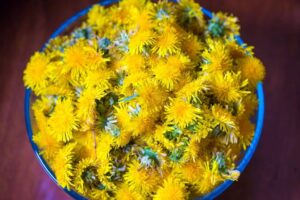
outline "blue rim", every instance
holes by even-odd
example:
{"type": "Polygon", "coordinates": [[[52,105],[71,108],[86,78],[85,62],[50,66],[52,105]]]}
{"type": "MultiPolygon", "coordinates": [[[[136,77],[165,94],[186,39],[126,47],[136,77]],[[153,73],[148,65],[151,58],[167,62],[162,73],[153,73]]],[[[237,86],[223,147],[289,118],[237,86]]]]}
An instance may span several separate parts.
{"type": "MultiPolygon", "coordinates": [[[[256,149],[261,136],[262,132],[264,117],[264,96],[263,85],[260,81],[257,85],[258,107],[257,113],[255,133],[251,143],[247,149],[242,160],[239,163],[236,169],[242,173],[248,164],[252,157],[256,149]]],[[[32,139],[33,133],[31,124],[30,109],[30,104],[31,90],[26,87],[25,92],[24,108],[25,114],[25,120],[26,124],[27,134],[35,155],[43,168],[50,178],[59,186],[53,172],[50,168],[46,162],[39,153],[39,149],[32,139]]],[[[73,16],[66,21],[50,36],[49,40],[59,35],[69,27],[73,23],[78,19],[83,16],[89,11],[90,7],[88,7],[73,16]]],[[[207,200],[214,199],[225,191],[234,181],[227,180],[221,184],[217,187],[211,192],[204,196],[195,199],[199,200],[207,200]]],[[[82,196],[73,190],[69,190],[59,187],[63,190],[68,194],[75,199],[80,200],[86,200],[86,198],[82,196]]],[[[119,0],[106,0],[99,3],[99,4],[104,6],[119,2],[119,0]]],[[[213,18],[213,13],[206,9],[201,8],[203,13],[209,18],[213,18]]],[[[245,44],[238,34],[235,39],[239,45],[245,44]]]]}

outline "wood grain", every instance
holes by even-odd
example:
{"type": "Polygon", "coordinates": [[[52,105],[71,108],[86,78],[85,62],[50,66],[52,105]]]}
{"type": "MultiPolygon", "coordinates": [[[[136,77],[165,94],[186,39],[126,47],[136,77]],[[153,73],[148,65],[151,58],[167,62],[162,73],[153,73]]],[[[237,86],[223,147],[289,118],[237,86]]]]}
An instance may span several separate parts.
{"type": "MultiPolygon", "coordinates": [[[[239,17],[242,28],[241,33],[243,39],[249,44],[255,46],[255,53],[265,63],[267,70],[267,77],[264,83],[266,102],[266,113],[263,134],[256,153],[238,182],[234,184],[218,199],[300,199],[300,164],[299,147],[300,135],[298,126],[300,121],[300,83],[299,79],[300,67],[300,1],[294,0],[254,0],[208,1],[200,0],[200,4],[206,8],[215,11],[220,10],[233,13],[239,17]]],[[[0,110],[0,199],[8,200],[29,199],[71,199],[58,188],[47,176],[39,165],[32,151],[26,134],[23,109],[24,89],[22,79],[22,73],[31,54],[40,48],[54,30],[63,22],[75,13],[97,1],[93,0],[32,0],[22,1],[13,0],[9,1],[0,1],[1,14],[0,21],[0,110]]]]}

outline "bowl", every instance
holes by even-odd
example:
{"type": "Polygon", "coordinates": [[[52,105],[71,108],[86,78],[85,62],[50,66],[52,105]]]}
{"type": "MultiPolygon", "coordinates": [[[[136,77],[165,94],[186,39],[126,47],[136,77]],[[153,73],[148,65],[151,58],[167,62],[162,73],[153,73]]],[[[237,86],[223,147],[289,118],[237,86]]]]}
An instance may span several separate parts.
{"type": "MultiPolygon", "coordinates": [[[[258,100],[258,106],[256,114],[252,119],[255,124],[255,131],[254,136],[249,146],[243,154],[243,156],[237,164],[236,170],[240,171],[242,173],[248,164],[252,157],[255,151],[261,136],[263,124],[264,116],[264,96],[263,85],[260,81],[257,85],[256,89],[258,100]]],[[[30,89],[25,89],[24,109],[25,113],[25,118],[27,133],[30,142],[35,155],[38,160],[40,164],[51,179],[58,185],[57,181],[53,172],[49,166],[39,153],[39,149],[32,139],[34,128],[33,118],[31,110],[31,103],[35,98],[30,89]]],[[[88,7],[74,15],[66,21],[50,36],[49,40],[67,31],[70,26],[72,25],[89,11],[90,7],[88,7]]],[[[202,200],[206,200],[213,199],[217,197],[225,191],[234,182],[230,180],[226,180],[221,184],[217,186],[214,190],[204,196],[195,199],[202,200]]],[[[64,188],[60,188],[63,190],[69,195],[75,199],[80,200],[85,200],[87,199],[73,190],[68,190],[64,188]]],[[[106,0],[98,3],[103,6],[107,6],[118,2],[118,0],[106,0]]],[[[213,13],[208,10],[204,8],[201,8],[205,16],[212,19],[213,13]]],[[[236,34],[235,39],[239,45],[245,44],[244,43],[240,36],[236,34]]]]}

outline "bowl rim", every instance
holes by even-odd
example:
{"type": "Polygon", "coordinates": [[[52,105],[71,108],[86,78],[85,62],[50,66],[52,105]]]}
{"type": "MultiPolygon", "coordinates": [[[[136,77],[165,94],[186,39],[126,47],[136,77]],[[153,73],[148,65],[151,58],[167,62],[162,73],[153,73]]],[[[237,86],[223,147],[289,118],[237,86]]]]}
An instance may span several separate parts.
{"type": "MultiPolygon", "coordinates": [[[[32,141],[33,132],[31,124],[30,105],[31,95],[32,91],[28,88],[25,88],[24,106],[24,110],[26,127],[28,138],[30,142],[35,155],[41,165],[46,173],[56,184],[60,188],[73,198],[79,200],[85,200],[87,199],[72,189],[68,190],[59,186],[57,181],[53,172],[47,163],[42,157],[39,153],[39,150],[36,144],[32,141]]],[[[242,173],[245,169],[252,157],[256,149],[262,133],[263,124],[265,107],[264,102],[264,93],[263,86],[262,82],[259,82],[256,87],[258,100],[258,107],[257,111],[255,132],[252,140],[245,153],[243,157],[237,165],[236,170],[238,170],[242,173]]],[[[86,14],[93,5],[92,5],[77,13],[68,19],[57,29],[53,33],[47,41],[59,35],[78,19],[86,14]]],[[[225,191],[234,181],[230,180],[226,180],[209,193],[203,196],[195,198],[197,200],[207,200],[214,199],[225,191]]],[[[106,6],[115,3],[119,2],[119,0],[105,0],[98,3],[99,5],[106,6]]],[[[213,13],[205,8],[201,7],[202,12],[209,18],[213,18],[213,13]]],[[[245,44],[239,35],[235,35],[235,39],[238,44],[241,45],[245,44]]],[[[176,0],[171,1],[176,2],[176,0]]],[[[45,47],[43,45],[42,49],[45,47]]],[[[46,42],[44,45],[48,43],[46,42]]]]}

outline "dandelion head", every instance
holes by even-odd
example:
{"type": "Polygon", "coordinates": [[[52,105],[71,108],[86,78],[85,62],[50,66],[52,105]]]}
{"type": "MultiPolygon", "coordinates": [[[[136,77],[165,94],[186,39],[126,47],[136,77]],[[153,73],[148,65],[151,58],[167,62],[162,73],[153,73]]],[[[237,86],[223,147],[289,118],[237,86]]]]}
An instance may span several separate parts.
{"type": "Polygon", "coordinates": [[[74,170],[73,164],[74,158],[74,148],[76,144],[74,143],[69,143],[59,150],[57,154],[54,159],[52,166],[53,169],[57,180],[59,185],[64,188],[70,189],[73,184],[72,183],[72,178],[74,174],[73,172],[74,170]]]}
{"type": "Polygon", "coordinates": [[[140,165],[137,161],[132,161],[134,162],[130,164],[128,168],[128,172],[124,175],[125,182],[128,184],[131,191],[137,191],[138,193],[145,194],[149,194],[154,191],[155,191],[159,184],[160,180],[160,175],[153,169],[146,169],[141,166],[140,165]]]}
{"type": "Polygon", "coordinates": [[[180,48],[179,49],[180,42],[178,36],[178,34],[175,29],[167,25],[161,33],[157,37],[152,50],[158,54],[159,56],[164,57],[167,55],[170,55],[179,52],[180,48]]]}
{"type": "Polygon", "coordinates": [[[243,78],[248,79],[249,82],[254,88],[258,82],[263,80],[265,76],[265,68],[261,61],[258,59],[254,57],[247,56],[247,57],[242,58],[237,61],[238,65],[241,70],[241,74],[243,78]]]}
{"type": "Polygon", "coordinates": [[[193,122],[199,117],[200,109],[193,106],[193,105],[186,101],[176,98],[178,99],[171,99],[170,104],[171,105],[166,106],[165,110],[166,112],[166,117],[168,122],[177,124],[180,128],[184,128],[186,127],[193,122]]]}
{"type": "Polygon", "coordinates": [[[55,107],[53,113],[52,112],[48,121],[48,125],[50,133],[51,134],[59,141],[66,142],[70,141],[73,137],[73,131],[77,129],[78,127],[78,121],[74,114],[74,110],[73,105],[71,99],[67,98],[69,99],[58,99],[55,107]]]}
{"type": "Polygon", "coordinates": [[[49,63],[50,62],[48,57],[43,53],[36,52],[31,58],[24,72],[24,81],[26,86],[32,89],[38,94],[42,91],[41,90],[45,88],[47,84],[47,71],[49,63]]]}
{"type": "Polygon", "coordinates": [[[180,200],[185,199],[188,194],[185,188],[185,185],[178,180],[174,177],[170,175],[164,182],[162,186],[160,187],[159,188],[153,198],[155,200],[160,200],[169,199],[180,200]]]}

